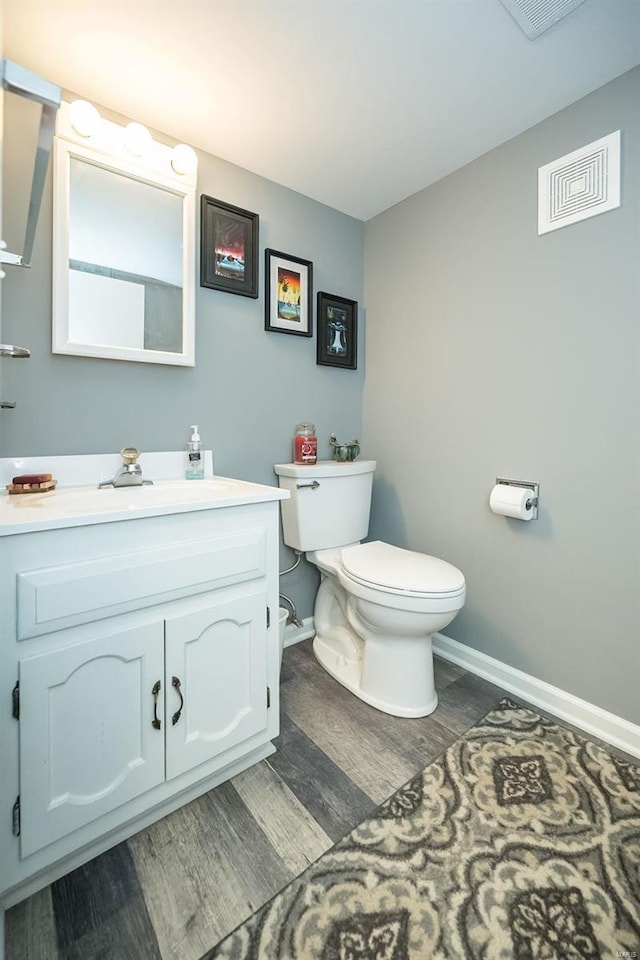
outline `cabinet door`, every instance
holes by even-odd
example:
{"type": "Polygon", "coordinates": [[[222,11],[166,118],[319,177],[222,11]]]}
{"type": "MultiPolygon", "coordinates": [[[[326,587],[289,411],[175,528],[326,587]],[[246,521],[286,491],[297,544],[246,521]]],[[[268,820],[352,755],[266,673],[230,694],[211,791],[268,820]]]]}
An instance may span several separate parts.
{"type": "Polygon", "coordinates": [[[19,661],[21,703],[20,741],[21,851],[23,857],[74,831],[164,781],[164,731],[154,726],[154,684],[164,676],[163,626],[160,622],[123,630],[19,661]]]}
{"type": "Polygon", "coordinates": [[[261,591],[238,599],[214,601],[204,609],[166,621],[165,631],[166,645],[166,774],[168,780],[213,758],[265,729],[267,725],[267,657],[266,594],[261,591]]]}

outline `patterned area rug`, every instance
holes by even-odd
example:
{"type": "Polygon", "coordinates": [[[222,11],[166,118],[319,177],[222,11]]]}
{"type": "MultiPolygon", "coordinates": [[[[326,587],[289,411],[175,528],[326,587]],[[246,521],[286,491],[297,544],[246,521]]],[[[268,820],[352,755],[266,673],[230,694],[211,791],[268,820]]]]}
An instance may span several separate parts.
{"type": "Polygon", "coordinates": [[[506,698],[469,732],[215,948],[202,960],[468,960],[596,960],[640,956],[640,770],[506,698]]]}

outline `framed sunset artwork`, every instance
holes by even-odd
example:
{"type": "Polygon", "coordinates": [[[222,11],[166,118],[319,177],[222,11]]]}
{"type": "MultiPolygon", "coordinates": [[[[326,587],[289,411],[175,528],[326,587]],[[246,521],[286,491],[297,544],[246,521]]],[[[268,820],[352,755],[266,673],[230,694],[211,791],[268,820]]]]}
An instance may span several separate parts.
{"type": "Polygon", "coordinates": [[[258,247],[259,215],[205,195],[201,195],[201,286],[226,292],[254,298],[258,298],[258,247]]]}
{"type": "Polygon", "coordinates": [[[313,262],[267,248],[265,256],[265,330],[309,337],[313,335],[313,262]]]}

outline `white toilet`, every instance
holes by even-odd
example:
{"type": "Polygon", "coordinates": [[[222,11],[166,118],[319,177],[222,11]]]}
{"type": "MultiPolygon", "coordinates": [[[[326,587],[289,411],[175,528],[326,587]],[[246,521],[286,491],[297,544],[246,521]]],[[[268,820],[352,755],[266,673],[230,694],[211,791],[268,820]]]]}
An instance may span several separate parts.
{"type": "Polygon", "coordinates": [[[429,715],[438,704],[433,677],[432,634],[447,627],[465,603],[465,576],[454,566],[442,560],[380,542],[359,543],[368,533],[373,473],[377,462],[364,460],[344,463],[326,460],[313,465],[275,464],[280,486],[289,490],[292,498],[281,502],[284,543],[306,554],[307,559],[319,568],[322,579],[315,602],[314,617],[316,634],[312,647],[319,662],[331,675],[362,700],[387,713],[407,718],[429,715]]]}

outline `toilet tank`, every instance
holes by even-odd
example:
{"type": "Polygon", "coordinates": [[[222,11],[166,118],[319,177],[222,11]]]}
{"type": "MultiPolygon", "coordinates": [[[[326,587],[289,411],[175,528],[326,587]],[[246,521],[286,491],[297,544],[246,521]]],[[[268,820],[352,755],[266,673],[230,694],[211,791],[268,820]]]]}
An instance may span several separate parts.
{"type": "Polygon", "coordinates": [[[368,534],[373,474],[377,461],[363,460],[353,462],[319,461],[315,465],[277,464],[274,469],[279,479],[279,486],[290,491],[290,499],[280,502],[284,541],[289,547],[304,552],[341,546],[357,542],[365,538],[368,534]]]}

